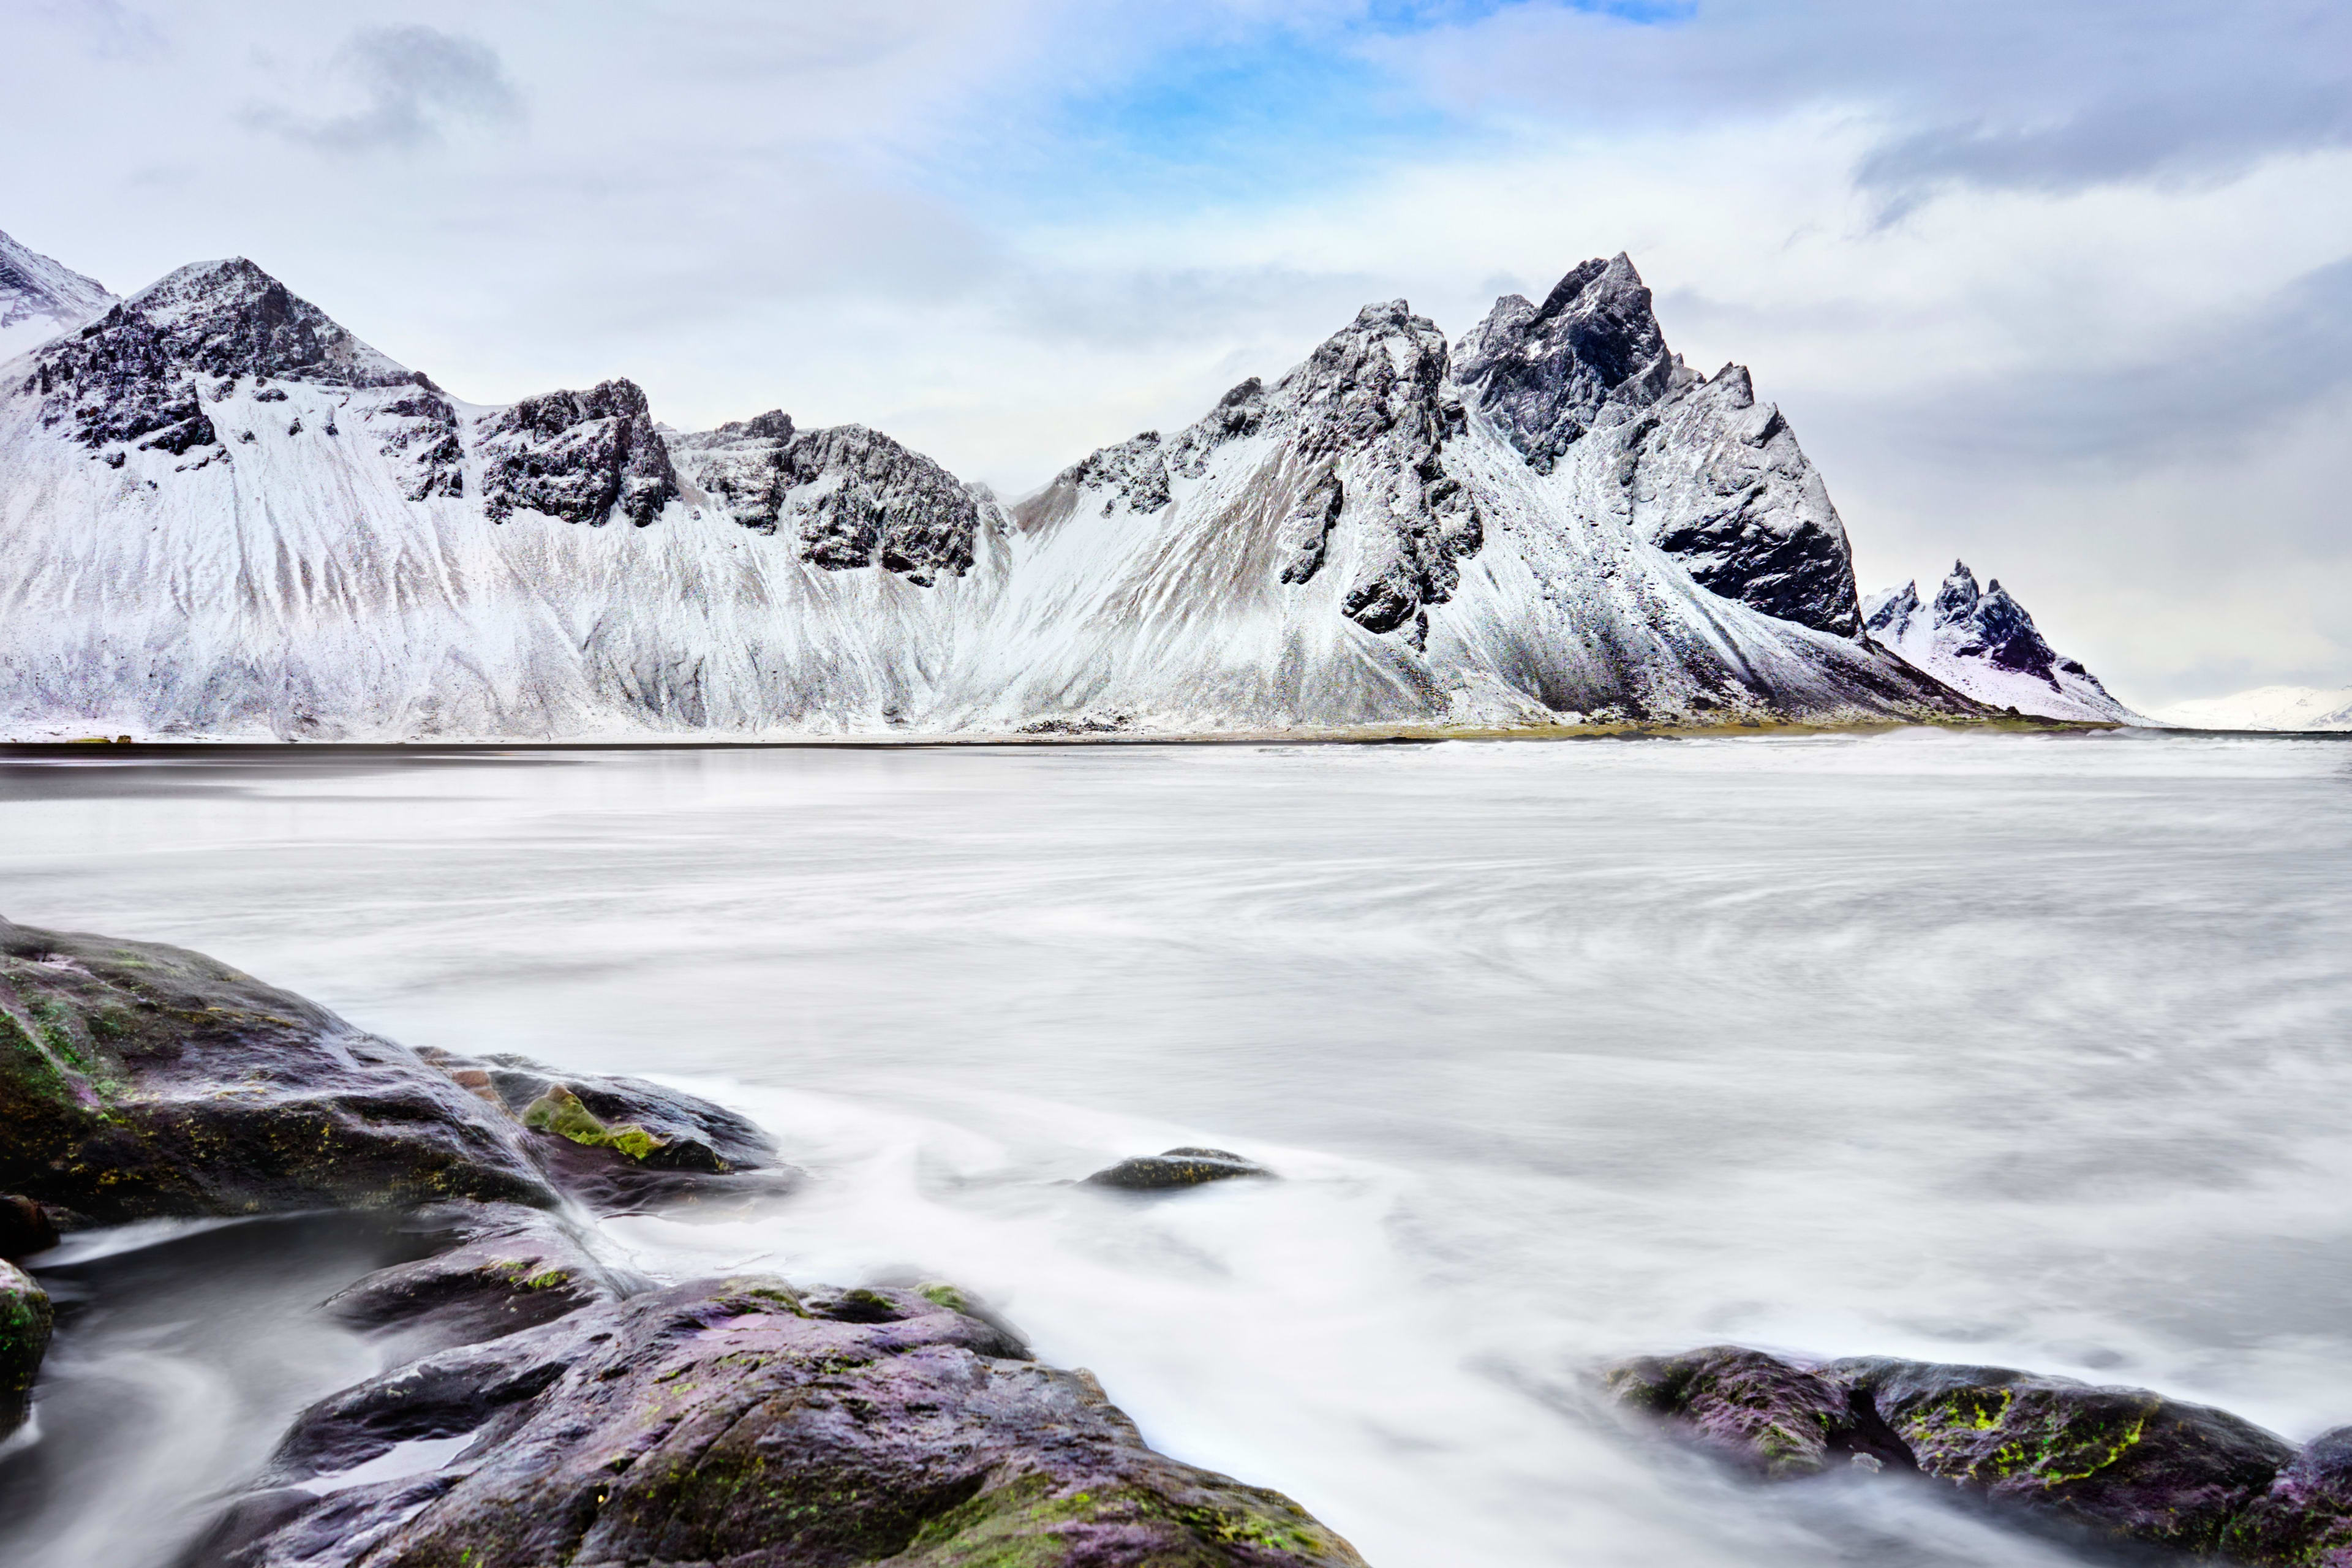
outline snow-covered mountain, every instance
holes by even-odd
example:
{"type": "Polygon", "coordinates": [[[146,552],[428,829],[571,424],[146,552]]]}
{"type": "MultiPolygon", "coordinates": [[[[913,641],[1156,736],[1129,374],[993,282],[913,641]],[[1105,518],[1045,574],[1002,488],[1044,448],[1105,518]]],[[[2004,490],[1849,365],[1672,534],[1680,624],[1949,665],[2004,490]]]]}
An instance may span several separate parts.
{"type": "Polygon", "coordinates": [[[2151,716],[2169,724],[2199,729],[2267,731],[2352,731],[2352,687],[2327,689],[2290,686],[2267,686],[2217,698],[2187,700],[2154,710],[2151,716]]]}
{"type": "Polygon", "coordinates": [[[2079,661],[2054,653],[2024,609],[1995,579],[1981,590],[1968,565],[1958,562],[1931,602],[1922,604],[1915,582],[1871,596],[1863,616],[1869,634],[1918,668],[1990,706],[2036,717],[2090,721],[2136,721],[2139,717],[2116,700],[2079,661]]]}
{"type": "Polygon", "coordinates": [[[0,231],[0,363],[94,318],[117,301],[100,283],[23,246],[5,233],[0,231]]]}
{"type": "Polygon", "coordinates": [[[1976,705],[1881,649],[1862,628],[1843,525],[1785,422],[1737,365],[1704,378],[1666,350],[1640,279],[1625,258],[1578,267],[1540,305],[1511,296],[1456,346],[1400,300],[1370,307],[1284,377],[1238,385],[1196,425],[1104,447],[1013,508],[881,434],[856,426],[804,430],[781,411],[696,435],[666,429],[626,380],[493,407],[467,404],[367,345],[246,260],[189,266],[5,368],[0,396],[0,733],[537,738],[706,731],[742,734],[1155,731],[1973,715],[1976,705]]]}

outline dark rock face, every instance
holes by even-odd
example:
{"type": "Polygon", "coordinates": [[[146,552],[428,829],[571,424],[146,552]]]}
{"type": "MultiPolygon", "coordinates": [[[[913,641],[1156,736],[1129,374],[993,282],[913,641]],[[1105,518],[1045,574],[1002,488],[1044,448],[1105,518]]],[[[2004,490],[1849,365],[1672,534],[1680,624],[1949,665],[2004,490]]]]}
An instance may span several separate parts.
{"type": "Polygon", "coordinates": [[[1634,522],[1710,591],[1785,620],[1845,637],[1859,630],[1858,597],[1845,534],[1825,488],[1775,406],[1757,404],[1748,370],[1733,364],[1706,382],[1669,352],[1654,317],[1651,294],[1622,253],[1608,261],[1590,260],[1570,270],[1540,306],[1509,295],[1456,346],[1453,371],[1465,404],[1492,424],[1539,472],[1549,473],[1571,458],[1593,463],[1622,494],[1634,522]]]}
{"type": "Polygon", "coordinates": [[[0,1260],[16,1261],[57,1246],[59,1237],[53,1219],[38,1203],[19,1194],[0,1195],[0,1260]]]}
{"type": "Polygon", "coordinates": [[[1241,1155],[1225,1151],[1193,1147],[1178,1147],[1158,1155],[1130,1158],[1085,1178],[1087,1184],[1134,1191],[1159,1191],[1195,1186],[1210,1182],[1242,1177],[1270,1178],[1274,1173],[1241,1155]]]}
{"type": "MultiPolygon", "coordinates": [[[[1370,631],[1384,634],[1412,622],[1423,607],[1448,600],[1458,581],[1459,564],[1484,542],[1484,522],[1460,483],[1444,470],[1444,445],[1464,428],[1463,406],[1447,382],[1447,345],[1435,326],[1399,300],[1364,307],[1350,328],[1325,342],[1281,387],[1297,410],[1291,451],[1312,472],[1341,466],[1352,480],[1347,498],[1372,531],[1358,573],[1342,603],[1342,612],[1370,631]]],[[[1308,553],[1303,541],[1293,571],[1308,553]]]]}
{"type": "Polygon", "coordinates": [[[521,1128],[401,1047],[362,1032],[314,1005],[182,949],[34,930],[0,921],[0,1187],[100,1224],[165,1215],[221,1215],[323,1207],[399,1207],[466,1196],[551,1207],[557,1196],[528,1155],[521,1128]]]}
{"type": "Polygon", "coordinates": [[[799,533],[803,559],[833,571],[878,566],[928,586],[942,574],[961,575],[971,567],[981,520],[981,505],[971,490],[936,463],[879,433],[857,425],[799,431],[780,410],[704,435],[680,438],[677,447],[691,477],[742,526],[771,534],[789,521],[799,533]]]}
{"type": "Polygon", "coordinates": [[[797,1291],[779,1279],[739,1279],[650,1292],[422,1361],[317,1405],[296,1424],[256,1494],[238,1505],[198,1560],[226,1568],[321,1568],[364,1559],[379,1568],[533,1568],[547,1563],[780,1564],[1114,1564],[1358,1565],[1357,1553],[1285,1498],[1154,1455],[1088,1375],[1041,1368],[1002,1330],[913,1290],[797,1291]],[[380,1458],[402,1443],[467,1436],[472,1441],[429,1473],[350,1486],[316,1500],[290,1488],[380,1458]]]}
{"type": "Polygon", "coordinates": [[[68,424],[76,438],[94,450],[129,445],[177,454],[218,444],[219,436],[205,411],[205,391],[209,384],[250,376],[350,387],[374,387],[424,381],[366,345],[247,260],[240,258],[186,267],[113,308],[97,321],[36,352],[25,390],[40,395],[45,424],[68,424]]]}
{"type": "Polygon", "coordinates": [[[0,1438],[5,1438],[23,1425],[29,1408],[30,1394],[51,1333],[53,1316],[48,1297],[31,1278],[8,1262],[0,1261],[0,1438]]]}
{"type": "Polygon", "coordinates": [[[415,502],[437,497],[461,497],[464,493],[464,452],[457,413],[447,399],[435,391],[422,390],[368,411],[364,417],[383,428],[381,450],[387,456],[403,456],[413,469],[406,499],[415,502]]]}
{"type": "Polygon", "coordinates": [[[1608,260],[1589,259],[1570,271],[1538,307],[1514,294],[1499,300],[1488,317],[1463,339],[1454,356],[1454,375],[1466,401],[1474,403],[1539,472],[1549,473],[1561,455],[1609,414],[1621,419],[1695,379],[1669,352],[1653,310],[1652,296],[1625,254],[1608,260]]]}
{"type": "Polygon", "coordinates": [[[569,522],[602,526],[617,512],[640,528],[650,525],[679,491],[669,452],[652,422],[645,394],[632,382],[613,379],[585,392],[559,392],[527,399],[484,419],[478,428],[485,503],[491,519],[503,521],[517,507],[533,510],[569,522]]]}
{"type": "Polygon", "coordinates": [[[2351,1444],[2313,1447],[2299,1459],[2290,1444],[2233,1415],[2132,1388],[2095,1386],[2017,1371],[1864,1358],[1801,1367],[1739,1347],[1714,1347],[1674,1358],[1645,1358],[1610,1368],[1605,1384],[1622,1403],[1651,1413],[1770,1479],[1814,1474],[1842,1451],[1949,1481],[1990,1500],[2115,1540],[2208,1555],[2226,1550],[2252,1563],[2273,1560],[2251,1554],[2337,1530],[2347,1517],[2334,1498],[2351,1444]]]}
{"type": "MultiPolygon", "coordinates": [[[[1999,668],[2029,674],[2060,689],[2053,671],[2060,668],[2090,679],[2087,670],[2074,660],[2061,658],[2042,637],[2031,616],[1995,579],[1980,593],[1971,571],[1958,561],[1931,605],[1932,625],[1951,629],[1954,656],[1984,660],[1999,668]]],[[[1890,609],[1881,609],[1879,618],[1889,615],[1890,609]]]]}

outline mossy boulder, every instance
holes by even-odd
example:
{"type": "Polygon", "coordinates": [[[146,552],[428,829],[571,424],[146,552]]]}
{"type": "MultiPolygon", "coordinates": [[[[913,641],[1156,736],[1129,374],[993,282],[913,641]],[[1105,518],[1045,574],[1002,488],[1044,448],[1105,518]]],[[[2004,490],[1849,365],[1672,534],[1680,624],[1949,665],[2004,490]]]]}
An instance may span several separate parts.
{"type": "Polygon", "coordinates": [[[29,1408],[31,1392],[50,1338],[53,1320],[49,1298],[36,1281],[11,1264],[0,1260],[0,1438],[14,1433],[23,1425],[29,1408]]]}
{"type": "Polygon", "coordinates": [[[159,1216],[226,1215],[322,1207],[404,1207],[461,1197],[551,1206],[559,1199],[528,1152],[521,1127],[404,1047],[362,1032],[313,1004],[194,952],[158,944],[48,931],[0,921],[0,1192],[17,1193],[85,1220],[109,1223],[159,1216]]]}
{"type": "MultiPolygon", "coordinates": [[[[2306,1495],[2332,1495],[2339,1473],[2352,1496],[2352,1473],[2319,1467],[2306,1482],[2285,1484],[2296,1451],[2284,1440],[2233,1415],[2136,1388],[2093,1385],[2009,1369],[1865,1358],[1801,1364],[1739,1347],[1717,1346],[1671,1358],[1640,1357],[1606,1369],[1602,1384],[1621,1404],[1663,1419],[1675,1430],[1766,1479],[1788,1479],[1821,1472],[1845,1453],[1870,1468],[1913,1469],[2060,1526],[2105,1539],[2210,1556],[2248,1542],[2297,1539],[2292,1515],[2306,1495]],[[2260,1506],[2273,1510],[2258,1530],[2244,1523],[2260,1506]]],[[[2247,1555],[2248,1562],[2291,1561],[2247,1555]]]]}
{"type": "Polygon", "coordinates": [[[299,1419],[256,1492],[238,1505],[198,1560],[239,1568],[325,1568],[364,1540],[374,1568],[534,1568],[554,1563],[893,1564],[902,1568],[1129,1565],[1361,1568],[1355,1552],[1285,1497],[1154,1454],[1087,1373],[1046,1369],[992,1323],[908,1289],[803,1289],[753,1277],[679,1286],[578,1311],[557,1321],[431,1357],[320,1403],[299,1419]],[[300,1490],[417,1440],[467,1435],[472,1442],[426,1473],[329,1489],[323,1500],[300,1490]]]}
{"type": "Polygon", "coordinates": [[[490,1103],[505,1110],[528,1130],[533,1156],[568,1194],[605,1215],[716,1201],[772,1196],[793,1189],[801,1173],[780,1161],[774,1142],[750,1120],[708,1100],[639,1079],[562,1071],[512,1054],[471,1057],[429,1048],[419,1054],[490,1103]]]}
{"type": "Polygon", "coordinates": [[[2001,1368],[1955,1366],[1874,1358],[1832,1363],[1822,1371],[1860,1391],[1908,1447],[1921,1471],[1969,1487],[1997,1501],[2011,1502],[2083,1525],[2103,1535],[2200,1553],[2216,1552],[2231,1519],[2265,1490],[2295,1453],[2286,1441],[2227,1412],[2178,1401],[2138,1388],[2092,1385],[2001,1368]]]}
{"type": "Polygon", "coordinates": [[[1229,1151],[1195,1147],[1177,1147],[1157,1155],[1132,1157],[1086,1177],[1087,1184],[1139,1192],[1182,1189],[1218,1181],[1240,1178],[1270,1179],[1274,1173],[1264,1166],[1229,1151]]]}

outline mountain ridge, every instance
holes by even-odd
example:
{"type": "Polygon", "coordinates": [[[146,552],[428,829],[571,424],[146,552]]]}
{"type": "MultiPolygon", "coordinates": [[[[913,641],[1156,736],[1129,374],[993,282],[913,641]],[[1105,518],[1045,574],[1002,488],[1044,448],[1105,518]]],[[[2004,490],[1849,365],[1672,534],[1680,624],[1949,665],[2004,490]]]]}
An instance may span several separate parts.
{"type": "Polygon", "coordinates": [[[183,268],[15,363],[0,393],[0,601],[18,609],[0,633],[0,716],[8,732],[369,738],[563,739],[647,734],[1012,733],[1060,727],[1197,733],[1316,727],[1980,717],[1982,707],[1883,651],[1860,625],[1844,531],[1818,474],[1741,367],[1701,377],[1667,351],[1638,275],[1623,256],[1574,268],[1539,309],[1509,296],[1458,346],[1401,300],[1370,305],[1282,377],[1244,381],[1192,426],[1102,447],[1013,507],[865,426],[803,430],[782,410],[696,434],[667,431],[625,378],[493,406],[467,404],[358,339],[242,258],[183,268]]]}

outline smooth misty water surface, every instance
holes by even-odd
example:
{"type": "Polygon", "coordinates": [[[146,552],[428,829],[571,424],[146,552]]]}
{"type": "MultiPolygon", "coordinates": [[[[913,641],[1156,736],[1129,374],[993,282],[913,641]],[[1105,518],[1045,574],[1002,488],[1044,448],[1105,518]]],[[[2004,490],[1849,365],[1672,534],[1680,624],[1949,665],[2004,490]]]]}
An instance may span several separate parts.
{"type": "MultiPolygon", "coordinates": [[[[1057,1363],[1090,1366],[1160,1447],[1297,1496],[1386,1568],[1502,1564],[2054,1563],[2061,1551],[1942,1507],[1921,1482],[1752,1489],[1616,1432],[1578,1381],[1596,1357],[1729,1339],[1797,1350],[2003,1362],[2219,1403],[2300,1439],[2352,1414],[2352,744],[2305,740],[1919,733],[1851,738],[1410,746],[772,751],[160,759],[122,752],[0,763],[0,911],[18,921],[195,946],[401,1040],[672,1078],[751,1110],[816,1179],[772,1217],[717,1226],[635,1219],[611,1227],[641,1267],[677,1277],[756,1262],[806,1279],[944,1275],[990,1297],[1057,1363]],[[1240,1149],[1286,1177],[1140,1204],[1056,1183],[1180,1142],[1240,1149]]],[[[38,1442],[0,1459],[0,1560],[134,1568],[163,1561],[208,1498],[256,1466],[289,1409],[368,1370],[370,1352],[306,1314],[382,1242],[337,1232],[235,1244],[236,1230],[170,1242],[203,1251],[207,1289],[158,1301],[136,1284],[169,1272],[131,1247],[51,1272],[89,1302],[61,1333],[38,1442]]]]}

